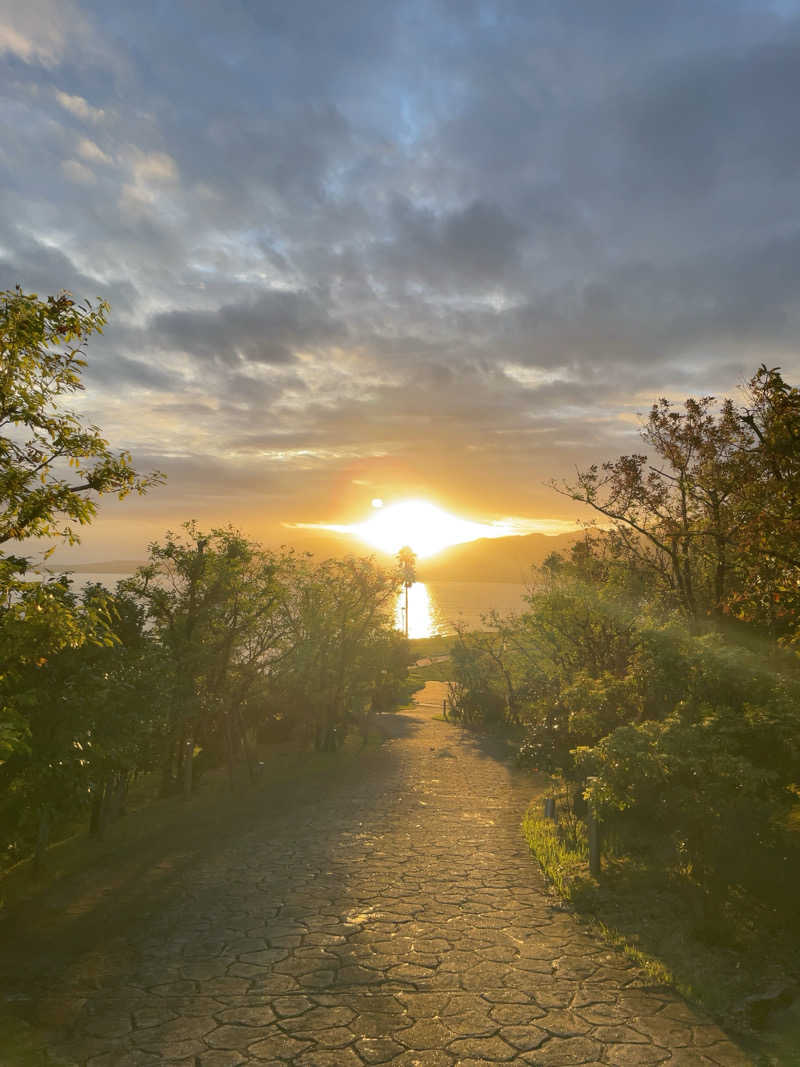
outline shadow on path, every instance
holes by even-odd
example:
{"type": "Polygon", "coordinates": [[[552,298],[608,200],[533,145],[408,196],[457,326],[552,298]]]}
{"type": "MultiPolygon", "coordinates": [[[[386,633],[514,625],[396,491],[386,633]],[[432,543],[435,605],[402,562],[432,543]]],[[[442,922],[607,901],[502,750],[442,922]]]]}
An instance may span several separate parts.
{"type": "Polygon", "coordinates": [[[740,1067],[748,1061],[717,1028],[668,991],[648,989],[634,965],[588,934],[548,896],[518,828],[531,784],[502,761],[505,745],[438,720],[429,708],[412,709],[381,719],[386,741],[348,765],[331,761],[342,772],[296,782],[237,801],[212,827],[193,827],[175,856],[160,845],[131,866],[90,911],[66,918],[52,947],[28,924],[14,936],[14,957],[26,949],[34,961],[26,972],[6,968],[11,990],[31,993],[28,1017],[39,1026],[37,1041],[60,1062],[105,1067],[176,1063],[199,1067],[266,1062],[325,1067],[356,1067],[376,1063],[442,1065],[510,1061],[541,1066],[670,1062],[670,1067],[740,1067]]]}
{"type": "MultiPolygon", "coordinates": [[[[117,854],[92,869],[68,877],[16,907],[0,921],[0,998],[23,1004],[47,988],[57,986],[76,961],[121,938],[129,938],[130,933],[165,910],[193,884],[194,874],[201,865],[215,864],[226,852],[246,850],[249,842],[265,839],[286,822],[312,825],[318,808],[336,806],[346,823],[347,810],[374,778],[381,779],[390,773],[395,760],[390,745],[383,744],[377,749],[366,749],[361,753],[334,753],[323,757],[329,766],[307,776],[301,775],[289,784],[242,785],[213,811],[203,810],[201,821],[189,810],[176,835],[174,829],[139,844],[136,854],[123,857],[117,854]]],[[[413,736],[420,726],[412,717],[395,714],[381,716],[378,727],[387,741],[413,736]]]]}

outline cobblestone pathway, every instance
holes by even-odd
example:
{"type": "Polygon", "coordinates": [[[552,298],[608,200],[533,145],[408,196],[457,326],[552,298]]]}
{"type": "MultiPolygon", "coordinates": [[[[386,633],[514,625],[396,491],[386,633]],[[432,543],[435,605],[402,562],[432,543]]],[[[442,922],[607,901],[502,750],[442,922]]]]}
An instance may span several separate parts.
{"type": "Polygon", "coordinates": [[[141,920],[131,932],[80,960],[39,1003],[39,1020],[53,1028],[46,1061],[114,1067],[155,1063],[218,1067],[247,1063],[286,1063],[338,1067],[367,1064],[442,1065],[508,1062],[540,1065],[601,1064],[739,1065],[750,1062],[718,1029],[668,993],[636,988],[642,978],[626,960],[593,939],[547,895],[518,828],[528,798],[525,784],[458,728],[433,720],[433,708],[421,708],[392,720],[391,735],[363,778],[340,784],[319,804],[265,817],[172,888],[157,917],[141,920]]]}

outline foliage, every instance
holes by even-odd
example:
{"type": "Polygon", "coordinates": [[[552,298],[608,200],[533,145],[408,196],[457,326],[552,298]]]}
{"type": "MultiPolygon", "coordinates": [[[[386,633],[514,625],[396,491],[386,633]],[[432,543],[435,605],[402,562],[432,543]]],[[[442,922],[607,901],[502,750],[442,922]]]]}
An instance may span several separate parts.
{"type": "MultiPolygon", "coordinates": [[[[595,808],[621,849],[638,850],[649,838],[652,862],[679,874],[700,889],[706,907],[714,907],[736,890],[767,896],[784,881],[786,865],[797,861],[798,848],[787,826],[798,801],[794,784],[800,781],[800,681],[772,670],[761,654],[733,645],[717,632],[698,636],[674,618],[656,623],[641,604],[636,627],[633,616],[615,614],[616,634],[586,625],[585,587],[562,587],[531,597],[532,611],[519,622],[540,634],[539,616],[560,621],[537,665],[551,687],[548,694],[528,706],[528,732],[519,757],[523,763],[561,776],[595,808]],[[603,632],[609,658],[598,657],[597,632],[603,632]],[[577,669],[583,647],[587,667],[577,669]],[[563,655],[550,653],[564,641],[563,655]],[[573,626],[567,625],[571,601],[573,626]]],[[[608,605],[607,592],[597,589],[597,611],[608,605]]]]}
{"type": "Polygon", "coordinates": [[[406,546],[398,551],[397,556],[398,566],[400,573],[400,578],[403,586],[407,588],[414,584],[416,580],[416,555],[410,547],[406,546]]]}
{"type": "MultiPolygon", "coordinates": [[[[12,853],[36,840],[39,853],[46,847],[52,817],[81,809],[92,792],[104,794],[110,774],[122,783],[147,730],[144,721],[131,726],[133,703],[123,695],[142,679],[124,681],[124,643],[115,634],[116,612],[109,596],[96,590],[78,600],[64,578],[35,582],[25,579],[30,560],[9,553],[0,555],[0,831],[12,853]]],[[[43,300],[18,288],[0,293],[0,545],[35,538],[78,540],[77,528],[93,521],[99,496],[112,493],[121,498],[132,492],[142,493],[162,478],[157,472],[142,478],[135,470],[127,452],[114,452],[97,427],[87,425],[64,405],[65,398],[81,390],[85,342],[106,323],[107,303],[77,305],[66,293],[43,300]]]]}
{"type": "Polygon", "coordinates": [[[44,848],[52,821],[65,820],[92,807],[94,830],[103,831],[112,793],[114,814],[121,810],[130,776],[148,765],[164,697],[158,653],[144,629],[144,619],[124,596],[110,594],[98,587],[89,587],[79,599],[64,579],[31,589],[14,606],[14,614],[26,608],[30,597],[35,608],[45,597],[60,604],[56,619],[69,618],[76,627],[73,641],[56,647],[49,633],[42,638],[49,655],[20,657],[14,671],[5,676],[0,686],[3,702],[24,726],[24,743],[15,746],[0,767],[0,822],[11,857],[30,849],[39,836],[44,848]]]}
{"type": "Polygon", "coordinates": [[[704,924],[745,922],[765,906],[790,926],[793,906],[786,890],[799,874],[800,678],[793,650],[800,628],[797,502],[800,489],[800,392],[784,382],[778,370],[761,367],[748,384],[744,402],[688,399],[681,409],[664,399],[653,405],[642,432],[648,452],[590,467],[562,491],[589,504],[613,524],[607,531],[593,530],[566,555],[551,553],[535,576],[526,611],[516,617],[496,620],[481,638],[460,637],[454,650],[453,697],[463,721],[484,721],[514,709],[527,728],[519,762],[557,776],[570,797],[570,820],[590,807],[604,824],[606,854],[638,860],[654,877],[683,886],[704,924]]]}
{"type": "Polygon", "coordinates": [[[371,559],[326,560],[316,564],[306,560],[298,562],[280,609],[290,649],[277,674],[276,687],[287,713],[298,719],[304,733],[318,749],[331,750],[337,748],[349,723],[358,722],[371,712],[390,709],[406,695],[406,678],[410,657],[408,642],[394,631],[392,616],[398,585],[397,576],[378,567],[371,559]]]}
{"type": "Polygon", "coordinates": [[[184,524],[181,535],[168,533],[164,542],[149,545],[150,562],[124,585],[132,597],[144,608],[169,664],[174,697],[165,731],[162,761],[162,789],[167,792],[181,779],[186,792],[191,791],[195,750],[197,746],[212,754],[212,763],[227,759],[231,765],[238,751],[251,758],[242,716],[246,702],[259,682],[282,637],[278,607],[282,599],[282,573],[291,563],[263,551],[230,527],[203,533],[194,522],[184,524]]]}
{"type": "Polygon", "coordinates": [[[563,493],[590,506],[613,524],[609,541],[616,555],[633,569],[647,574],[667,605],[678,607],[689,619],[718,618],[726,614],[765,628],[773,636],[793,640],[797,618],[800,558],[797,550],[800,516],[800,392],[785,383],[778,369],[761,366],[748,384],[745,404],[737,406],[730,398],[718,404],[715,397],[687,398],[681,412],[665,398],[653,405],[641,434],[648,452],[624,456],[579,472],[576,483],[556,487],[563,493]]]}
{"type": "Polygon", "coordinates": [[[32,537],[63,537],[72,542],[77,539],[72,523],[85,526],[96,515],[96,496],[112,492],[121,498],[132,491],[140,493],[162,478],[157,472],[143,478],[135,472],[128,452],[113,453],[97,427],[84,425],[78,416],[62,407],[62,398],[83,388],[80,375],[86,364],[82,350],[92,333],[101,333],[109,306],[104,302],[79,306],[65,293],[42,300],[18,289],[0,293],[0,490],[0,543],[32,537]]]}
{"type": "Polygon", "coordinates": [[[506,719],[507,703],[503,685],[504,677],[502,671],[503,660],[502,639],[495,633],[486,635],[470,633],[463,629],[458,631],[458,639],[451,652],[452,672],[453,677],[448,686],[448,703],[451,717],[469,726],[481,725],[490,727],[501,723],[506,719]]]}
{"type": "Polygon", "coordinates": [[[781,884],[789,862],[797,863],[797,848],[787,830],[787,819],[798,801],[793,786],[800,778],[800,746],[798,742],[800,683],[765,671],[755,656],[740,649],[734,655],[715,638],[687,641],[682,664],[683,695],[666,718],[619,725],[591,747],[576,749],[577,765],[589,783],[588,795],[600,814],[624,836],[633,836],[643,821],[671,847],[666,859],[718,902],[735,885],[771,898],[775,887],[781,884]]]}

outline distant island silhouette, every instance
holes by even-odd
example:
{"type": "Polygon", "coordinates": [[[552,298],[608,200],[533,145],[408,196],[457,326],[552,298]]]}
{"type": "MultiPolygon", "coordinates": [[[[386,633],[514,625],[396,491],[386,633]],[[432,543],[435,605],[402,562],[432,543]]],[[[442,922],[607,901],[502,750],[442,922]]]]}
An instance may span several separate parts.
{"type": "MultiPolygon", "coordinates": [[[[467,581],[525,583],[530,579],[532,567],[539,566],[551,552],[568,552],[571,545],[583,536],[579,531],[564,534],[548,535],[538,533],[494,539],[483,538],[453,546],[418,562],[417,573],[419,581],[467,581]]],[[[320,558],[331,557],[340,558],[347,555],[373,556],[386,566],[394,566],[395,558],[375,550],[371,551],[347,538],[321,533],[312,538],[292,539],[292,544],[300,551],[308,551],[320,558]]],[[[66,573],[129,574],[144,564],[144,560],[119,559],[87,563],[49,562],[41,569],[51,573],[66,573]]]]}

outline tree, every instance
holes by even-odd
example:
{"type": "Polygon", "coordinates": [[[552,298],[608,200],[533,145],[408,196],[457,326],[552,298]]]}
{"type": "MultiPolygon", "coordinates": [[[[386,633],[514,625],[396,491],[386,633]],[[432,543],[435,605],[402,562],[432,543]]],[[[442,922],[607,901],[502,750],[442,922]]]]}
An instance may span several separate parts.
{"type": "Polygon", "coordinates": [[[62,537],[72,544],[78,539],[73,524],[87,525],[97,513],[96,496],[114,492],[120,499],[132,491],[141,493],[164,478],[158,471],[144,477],[137,474],[127,452],[114,453],[96,425],[84,425],[79,416],[61,406],[64,397],[82,389],[81,374],[85,366],[84,347],[92,333],[101,333],[106,322],[107,302],[78,306],[66,292],[43,300],[18,288],[0,294],[0,504],[0,544],[32,537],[62,537]]]}
{"type": "MultiPolygon", "coordinates": [[[[84,425],[80,417],[63,407],[64,397],[81,389],[85,343],[92,334],[102,332],[109,306],[105,303],[77,305],[67,293],[42,300],[17,288],[0,294],[0,546],[32,538],[79,540],[75,527],[89,523],[96,514],[98,497],[112,492],[122,498],[132,491],[141,493],[163,478],[158,472],[143,477],[138,475],[127,452],[114,453],[96,426],[84,425]]],[[[100,603],[80,608],[62,582],[24,582],[28,560],[0,549],[0,763],[26,750],[31,733],[30,706],[22,694],[38,688],[32,674],[44,670],[52,657],[90,641],[102,644],[113,639],[100,603]]]]}
{"type": "Polygon", "coordinates": [[[745,406],[712,397],[686,400],[681,411],[665,398],[653,405],[641,434],[650,453],[629,455],[580,471],[575,484],[555,486],[557,490],[592,507],[613,524],[608,538],[617,555],[659,584],[665,598],[693,620],[710,617],[720,620],[727,614],[766,624],[777,637],[800,606],[798,594],[800,515],[800,391],[786,385],[778,370],[761,367],[747,385],[745,406]]]}
{"type": "Polygon", "coordinates": [[[412,549],[408,546],[404,546],[398,551],[397,556],[401,579],[404,589],[405,594],[404,617],[404,628],[405,636],[408,637],[409,624],[408,611],[408,590],[416,582],[416,555],[412,549]]]}
{"type": "Polygon", "coordinates": [[[74,810],[86,796],[86,779],[79,738],[84,731],[84,694],[75,693],[77,671],[76,654],[90,642],[113,642],[104,603],[80,603],[65,579],[44,583],[21,583],[0,613],[0,650],[3,664],[0,673],[0,722],[7,739],[0,754],[0,820],[6,847],[36,844],[37,863],[47,846],[52,816],[74,810]]]}
{"type": "Polygon", "coordinates": [[[288,653],[282,663],[278,680],[285,704],[293,707],[316,748],[330,751],[336,749],[349,723],[360,720],[370,708],[388,708],[394,684],[400,685],[407,663],[404,646],[398,646],[392,619],[392,606],[398,590],[398,576],[377,566],[372,559],[345,558],[341,560],[329,559],[315,565],[308,561],[299,561],[283,602],[288,653]]]}
{"type": "Polygon", "coordinates": [[[746,404],[739,414],[740,420],[752,436],[741,464],[742,469],[736,504],[736,536],[740,565],[746,576],[728,600],[727,608],[735,617],[766,628],[770,635],[790,644],[797,644],[800,624],[800,447],[800,390],[786,384],[777,368],[768,369],[763,363],[748,384],[746,404]]]}
{"type": "Polygon", "coordinates": [[[688,399],[681,413],[666,398],[653,405],[641,434],[652,453],[628,455],[581,472],[575,485],[555,488],[592,507],[613,523],[612,538],[630,560],[658,575],[664,594],[694,619],[712,613],[721,613],[734,576],[730,546],[735,529],[734,498],[741,471],[741,457],[749,439],[731,401],[725,401],[717,416],[714,397],[705,397],[700,400],[688,399]]]}
{"type": "Polygon", "coordinates": [[[216,758],[226,759],[232,772],[236,751],[248,752],[241,710],[250,692],[281,647],[279,605],[283,599],[281,585],[290,561],[289,557],[278,558],[258,548],[233,528],[215,529],[205,535],[194,522],[184,523],[182,535],[168,533],[164,542],[150,544],[150,561],[124,586],[145,608],[172,666],[174,704],[164,743],[163,778],[165,791],[182,776],[185,794],[192,790],[193,753],[198,745],[216,758]]]}

